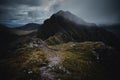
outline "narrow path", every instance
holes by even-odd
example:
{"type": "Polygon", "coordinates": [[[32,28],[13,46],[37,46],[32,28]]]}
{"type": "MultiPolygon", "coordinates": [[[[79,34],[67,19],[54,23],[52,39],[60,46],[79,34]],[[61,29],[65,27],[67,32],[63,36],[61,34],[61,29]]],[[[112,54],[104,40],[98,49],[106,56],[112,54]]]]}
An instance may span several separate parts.
{"type": "Polygon", "coordinates": [[[43,41],[41,40],[36,40],[32,42],[31,42],[29,46],[30,47],[37,47],[45,53],[48,57],[49,63],[43,63],[42,67],[40,67],[40,72],[41,80],[59,80],[61,79],[56,79],[56,74],[57,74],[59,73],[55,73],[54,70],[57,69],[61,70],[66,73],[69,74],[71,73],[67,70],[61,65],[59,65],[61,61],[61,56],[56,54],[54,50],[48,48],[47,44],[43,41]]]}
{"type": "Polygon", "coordinates": [[[40,71],[41,77],[43,80],[55,80],[55,73],[50,70],[52,70],[59,64],[61,60],[60,56],[56,55],[54,51],[48,48],[46,44],[42,41],[41,43],[42,43],[39,48],[48,56],[49,62],[47,66],[40,67],[40,71]]]}

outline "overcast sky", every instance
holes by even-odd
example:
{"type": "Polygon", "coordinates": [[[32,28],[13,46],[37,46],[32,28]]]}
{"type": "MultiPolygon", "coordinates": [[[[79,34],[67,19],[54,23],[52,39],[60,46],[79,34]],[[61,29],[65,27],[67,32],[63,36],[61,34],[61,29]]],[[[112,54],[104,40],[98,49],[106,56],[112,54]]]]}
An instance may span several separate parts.
{"type": "Polygon", "coordinates": [[[21,24],[25,24],[33,22],[38,23],[42,23],[45,19],[49,18],[52,14],[60,10],[70,11],[72,13],[80,17],[85,20],[85,21],[94,23],[99,24],[103,24],[120,23],[120,0],[0,0],[0,23],[6,23],[21,24]]]}

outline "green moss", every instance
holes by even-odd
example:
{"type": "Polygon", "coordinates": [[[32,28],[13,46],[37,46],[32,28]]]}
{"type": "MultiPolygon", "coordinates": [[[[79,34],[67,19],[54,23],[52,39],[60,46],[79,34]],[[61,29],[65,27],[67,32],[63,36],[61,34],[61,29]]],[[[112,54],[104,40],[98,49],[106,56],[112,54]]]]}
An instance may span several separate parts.
{"type": "MultiPolygon", "coordinates": [[[[58,78],[61,78],[61,80],[105,80],[105,73],[104,68],[102,64],[96,62],[95,59],[95,54],[93,52],[93,48],[100,48],[100,45],[102,44],[98,43],[97,44],[94,42],[90,42],[78,43],[71,42],[63,44],[60,45],[56,45],[57,48],[59,46],[59,48],[62,48],[58,51],[55,52],[61,55],[62,55],[62,64],[64,68],[70,72],[70,74],[64,73],[66,72],[61,72],[61,70],[57,70],[59,69],[56,70],[58,74],[59,72],[58,78]],[[70,46],[73,44],[75,44],[75,46],[73,47],[70,46]]],[[[50,47],[53,48],[55,47],[50,47]]]]}
{"type": "Polygon", "coordinates": [[[46,40],[47,44],[53,45],[58,44],[60,44],[60,40],[58,39],[54,36],[50,37],[46,40]]]}
{"type": "MultiPolygon", "coordinates": [[[[61,60],[60,64],[57,66],[56,66],[54,70],[50,70],[56,73],[56,77],[61,79],[62,80],[105,80],[105,69],[103,65],[99,62],[97,62],[95,58],[96,58],[94,51],[96,49],[100,49],[105,46],[100,42],[84,42],[80,43],[76,42],[70,42],[61,44],[47,46],[50,48],[48,49],[54,50],[55,54],[59,56],[60,56],[61,60]],[[59,70],[59,65],[64,67],[69,73],[66,72],[60,69],[59,70]]],[[[46,56],[43,51],[38,48],[28,48],[24,47],[26,48],[21,49],[16,55],[3,60],[1,60],[0,69],[3,69],[3,72],[8,73],[6,76],[11,79],[11,78],[15,80],[31,80],[29,79],[36,80],[41,80],[39,69],[43,63],[47,63],[49,62],[47,54],[46,56]],[[32,71],[32,73],[27,73],[30,71],[32,71]]]]}

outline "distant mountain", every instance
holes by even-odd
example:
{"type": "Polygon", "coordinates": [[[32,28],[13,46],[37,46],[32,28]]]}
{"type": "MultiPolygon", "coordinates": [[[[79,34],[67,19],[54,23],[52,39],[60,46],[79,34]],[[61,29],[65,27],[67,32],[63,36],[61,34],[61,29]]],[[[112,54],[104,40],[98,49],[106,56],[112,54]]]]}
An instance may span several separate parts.
{"type": "Polygon", "coordinates": [[[26,30],[30,31],[31,30],[37,30],[40,26],[40,24],[32,23],[28,23],[30,24],[27,24],[16,29],[26,30]]]}
{"type": "Polygon", "coordinates": [[[30,24],[26,24],[26,25],[15,28],[17,27],[14,28],[11,28],[10,31],[15,34],[19,36],[27,35],[33,33],[37,32],[38,28],[42,25],[34,23],[28,23],[30,24]]]}
{"type": "Polygon", "coordinates": [[[105,25],[99,26],[102,27],[107,30],[113,33],[120,39],[120,24],[115,24],[113,25],[108,25],[110,26],[105,25]]]}
{"type": "MultiPolygon", "coordinates": [[[[35,31],[36,26],[33,30],[33,27],[32,30],[23,30],[23,27],[22,29],[16,28],[11,28],[7,27],[4,25],[0,24],[0,57],[2,57],[8,55],[10,53],[10,49],[12,51],[13,48],[14,50],[14,46],[19,46],[21,45],[16,45],[16,43],[21,42],[24,40],[26,40],[26,36],[27,37],[33,38],[31,37],[36,36],[36,29],[35,31]]],[[[25,27],[24,29],[29,29],[25,27]]]]}
{"type": "Polygon", "coordinates": [[[75,41],[83,42],[84,41],[101,41],[107,44],[112,45],[117,45],[118,40],[115,36],[115,35],[108,31],[102,28],[98,27],[94,24],[92,23],[88,23],[83,20],[82,19],[67,11],[68,12],[64,11],[60,11],[52,15],[49,19],[45,20],[43,26],[42,24],[38,31],[38,37],[42,39],[47,41],[47,42],[51,44],[64,42],[75,41]]]}
{"type": "MultiPolygon", "coordinates": [[[[13,44],[19,41],[20,43],[19,38],[21,41],[27,39],[24,37],[28,37],[31,36],[31,37],[36,35],[35,30],[24,30],[17,28],[18,29],[14,28],[11,28],[7,27],[4,25],[0,24],[0,57],[2,57],[7,55],[11,52],[8,51],[12,49],[12,46],[18,46],[13,44]]],[[[26,27],[25,29],[27,29],[26,27]]]]}

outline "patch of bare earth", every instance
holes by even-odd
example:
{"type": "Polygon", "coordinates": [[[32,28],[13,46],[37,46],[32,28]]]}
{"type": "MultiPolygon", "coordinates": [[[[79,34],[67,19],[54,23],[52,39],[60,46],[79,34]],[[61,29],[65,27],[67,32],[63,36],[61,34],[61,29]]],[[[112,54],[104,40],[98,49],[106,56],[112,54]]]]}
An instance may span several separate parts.
{"type": "Polygon", "coordinates": [[[56,75],[55,77],[56,73],[51,70],[54,70],[56,66],[58,66],[61,61],[61,60],[60,56],[56,55],[54,51],[50,49],[45,45],[42,44],[42,47],[39,48],[48,56],[49,62],[47,65],[40,67],[40,72],[42,80],[55,80],[56,75]]]}

